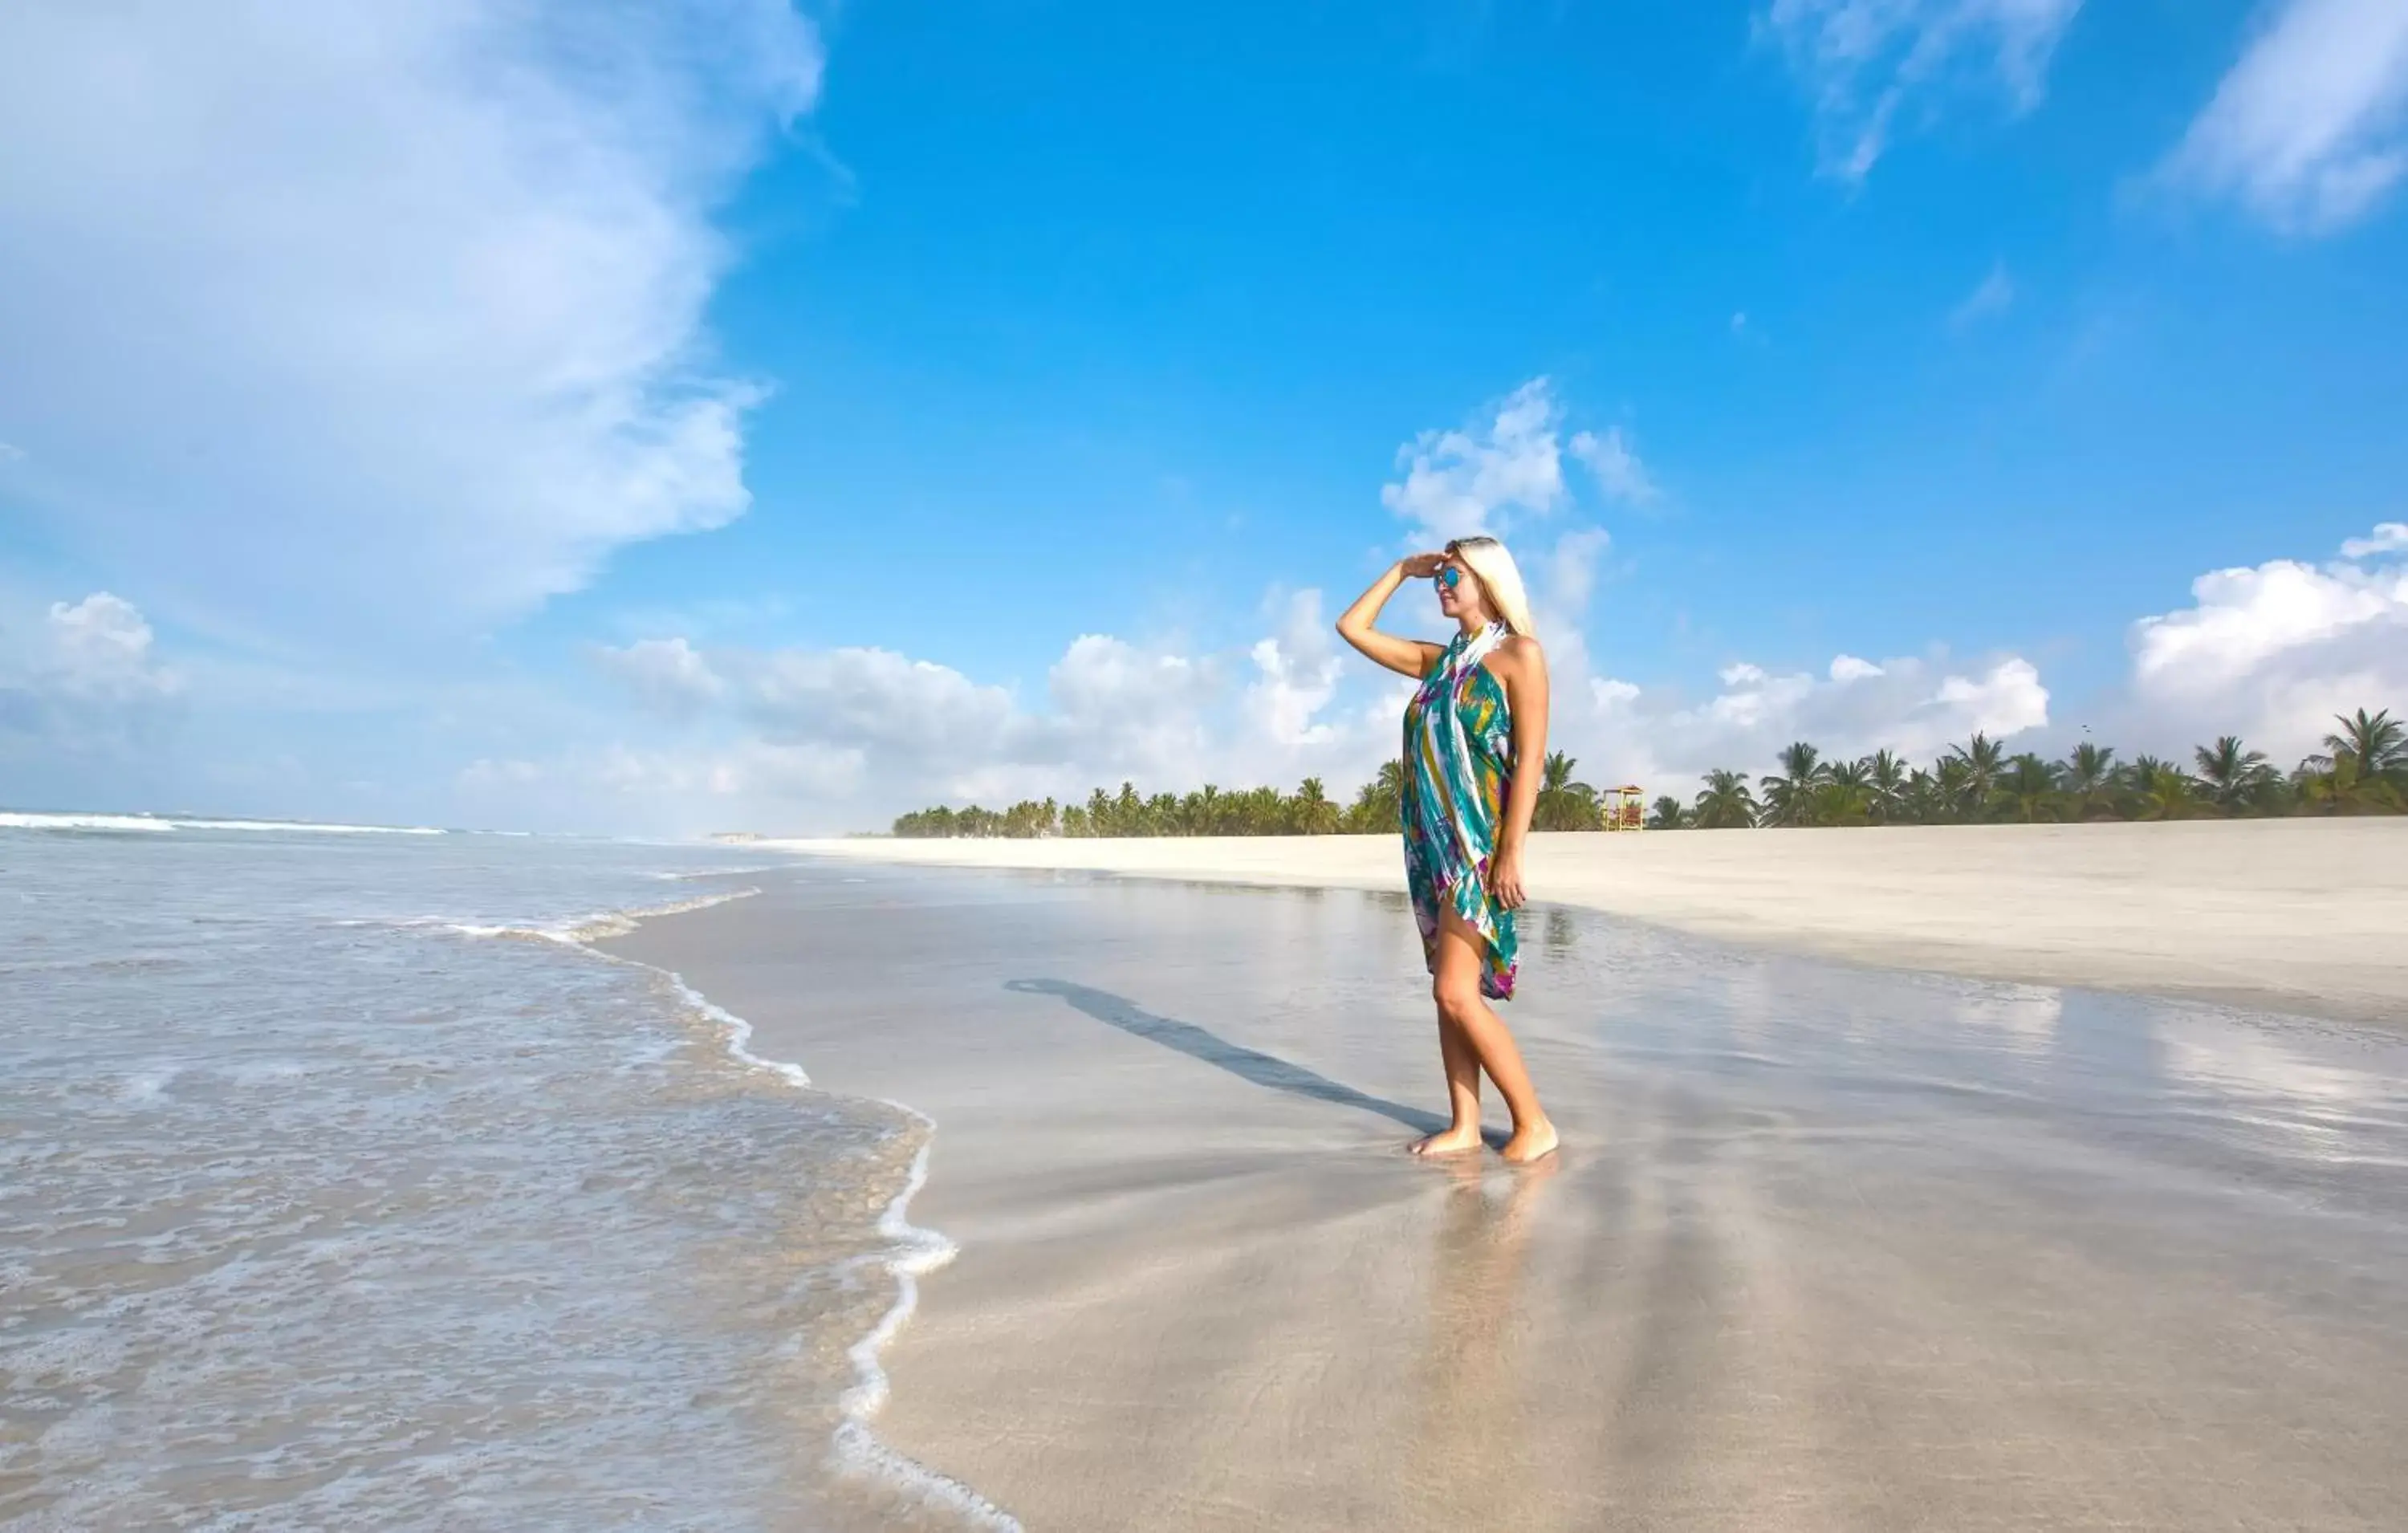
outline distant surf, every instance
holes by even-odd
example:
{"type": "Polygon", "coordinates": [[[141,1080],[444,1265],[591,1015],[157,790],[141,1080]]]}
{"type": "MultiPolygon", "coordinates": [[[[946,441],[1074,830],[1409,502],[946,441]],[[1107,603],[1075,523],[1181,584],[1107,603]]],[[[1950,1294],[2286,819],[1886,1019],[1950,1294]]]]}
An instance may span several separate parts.
{"type": "Polygon", "coordinates": [[[68,831],[165,832],[182,830],[236,831],[343,835],[443,836],[451,833],[437,827],[356,824],[334,823],[189,817],[139,814],[0,810],[0,828],[68,831]]]}

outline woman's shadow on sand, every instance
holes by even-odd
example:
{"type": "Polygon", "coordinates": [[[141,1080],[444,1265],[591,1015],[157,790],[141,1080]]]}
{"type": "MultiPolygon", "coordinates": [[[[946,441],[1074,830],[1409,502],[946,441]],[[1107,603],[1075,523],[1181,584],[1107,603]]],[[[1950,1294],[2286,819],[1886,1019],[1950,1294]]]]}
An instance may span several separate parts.
{"type": "MultiPolygon", "coordinates": [[[[1298,1065],[1226,1039],[1198,1025],[1150,1013],[1120,996],[1061,980],[1027,979],[1006,981],[1007,991],[1058,996],[1077,1010],[1133,1036],[1144,1039],[1229,1072],[1256,1085],[1303,1097],[1377,1113],[1426,1135],[1446,1128],[1447,1120],[1436,1113],[1366,1094],[1298,1065]]],[[[1506,1137],[1502,1129],[1488,1129],[1483,1135],[1491,1147],[1501,1146],[1506,1137]]]]}

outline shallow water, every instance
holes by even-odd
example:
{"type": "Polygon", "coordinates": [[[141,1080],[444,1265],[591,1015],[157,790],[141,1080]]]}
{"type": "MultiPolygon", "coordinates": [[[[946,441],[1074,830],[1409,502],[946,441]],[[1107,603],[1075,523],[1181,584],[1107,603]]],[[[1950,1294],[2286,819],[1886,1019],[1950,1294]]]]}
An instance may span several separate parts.
{"type": "Polygon", "coordinates": [[[788,1527],[814,1522],[859,1342],[895,1304],[898,1227],[879,1228],[925,1133],[907,1112],[807,1090],[731,1053],[731,1023],[661,972],[600,957],[566,938],[624,926],[609,913],[740,894],[757,852],[468,836],[337,836],[285,829],[63,830],[0,826],[0,1523],[11,1526],[788,1527]]]}

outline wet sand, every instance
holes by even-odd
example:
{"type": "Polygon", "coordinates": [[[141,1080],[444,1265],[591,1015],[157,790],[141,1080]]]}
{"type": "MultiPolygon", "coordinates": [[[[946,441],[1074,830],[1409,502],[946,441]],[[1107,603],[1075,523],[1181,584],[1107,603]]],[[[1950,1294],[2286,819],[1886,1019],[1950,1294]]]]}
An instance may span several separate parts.
{"type": "MultiPolygon", "coordinates": [[[[1995,979],[2176,995],[2366,1022],[2408,1017],[2408,819],[2273,820],[1533,836],[1528,881],[1548,899],[1715,937],[1846,959],[1995,979]]],[[[1137,838],[1132,839],[780,841],[767,844],[820,856],[919,865],[1069,868],[1212,881],[1402,890],[1402,867],[1394,837],[1137,838]]]]}
{"type": "MultiPolygon", "coordinates": [[[[961,1243],[885,1357],[894,1392],[875,1428],[891,1447],[972,1487],[1033,1528],[1440,1527],[1742,1529],[2397,1527],[2408,1489],[2408,1040],[2396,1031],[2105,993],[1855,967],[1733,946],[1561,907],[1526,916],[1524,996],[1508,1010],[1569,1148],[1541,1171],[1412,1160],[1399,1148],[1443,1103],[1417,949],[1400,898],[1370,892],[815,864],[767,879],[763,897],[650,923],[611,948],[671,969],[755,1025],[759,1053],[802,1061],[823,1089],[904,1100],[936,1120],[930,1179],[910,1213],[961,1243]]],[[[893,1491],[864,1484],[865,1517],[894,1507],[893,1491]]]]}

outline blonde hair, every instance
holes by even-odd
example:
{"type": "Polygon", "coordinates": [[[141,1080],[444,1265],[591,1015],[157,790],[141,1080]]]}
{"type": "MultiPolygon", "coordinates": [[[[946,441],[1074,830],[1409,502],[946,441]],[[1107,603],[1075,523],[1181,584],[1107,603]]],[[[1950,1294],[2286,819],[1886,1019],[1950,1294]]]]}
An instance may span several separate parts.
{"type": "Polygon", "coordinates": [[[1446,552],[1459,560],[1479,580],[1492,608],[1512,634],[1528,638],[1536,636],[1523,579],[1510,552],[1496,538],[1483,536],[1455,539],[1447,545],[1446,552]]]}

